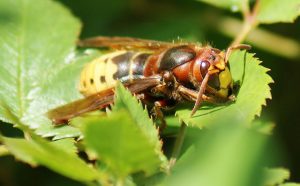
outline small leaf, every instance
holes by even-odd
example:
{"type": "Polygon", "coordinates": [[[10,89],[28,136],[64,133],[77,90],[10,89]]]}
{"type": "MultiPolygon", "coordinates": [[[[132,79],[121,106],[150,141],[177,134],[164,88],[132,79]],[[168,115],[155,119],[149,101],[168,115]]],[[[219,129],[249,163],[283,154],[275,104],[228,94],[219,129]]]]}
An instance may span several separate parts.
{"type": "Polygon", "coordinates": [[[259,6],[259,8],[257,14],[257,19],[260,23],[269,24],[280,22],[284,22],[291,23],[300,15],[300,1],[298,0],[291,0],[287,1],[277,0],[261,0],[259,6]]]}
{"type": "Polygon", "coordinates": [[[197,0],[199,1],[207,3],[221,8],[229,9],[233,12],[239,12],[243,11],[244,8],[248,8],[249,0],[197,0]]]}
{"type": "Polygon", "coordinates": [[[289,170],[282,168],[267,168],[266,170],[265,168],[264,174],[265,178],[264,179],[264,186],[275,186],[282,183],[286,180],[290,178],[290,174],[289,170]]]}
{"type": "Polygon", "coordinates": [[[223,123],[228,121],[240,123],[248,123],[252,121],[256,115],[259,116],[260,114],[262,105],[266,105],[266,99],[270,99],[271,97],[270,89],[269,84],[273,82],[272,78],[266,73],[269,69],[266,68],[260,65],[261,61],[254,57],[254,54],[247,53],[246,57],[244,52],[240,51],[236,51],[231,55],[230,60],[231,73],[235,82],[242,82],[235,102],[231,104],[226,104],[219,106],[204,105],[197,111],[193,117],[190,117],[190,109],[185,109],[177,111],[176,115],[187,124],[194,125],[200,127],[200,128],[206,126],[216,123],[223,123]]]}
{"type": "Polygon", "coordinates": [[[65,8],[57,1],[47,0],[10,0],[6,1],[0,1],[0,8],[1,16],[6,19],[0,19],[0,67],[0,83],[2,88],[0,90],[0,119],[7,122],[14,123],[13,120],[5,115],[4,103],[14,115],[31,128],[37,129],[37,133],[46,137],[53,136],[57,136],[57,138],[70,137],[79,135],[79,130],[69,126],[54,128],[49,120],[44,115],[49,109],[81,97],[76,88],[80,70],[85,61],[83,59],[77,63],[73,59],[75,55],[75,44],[80,28],[80,22],[71,15],[70,11],[65,8]]]}
{"type": "Polygon", "coordinates": [[[151,143],[150,139],[146,136],[135,122],[133,117],[125,110],[118,110],[118,112],[113,112],[107,117],[99,117],[93,116],[82,118],[77,118],[72,122],[81,122],[83,127],[83,132],[86,145],[97,153],[101,160],[103,160],[118,178],[124,179],[128,174],[143,171],[150,174],[159,169],[160,165],[160,159],[155,150],[155,146],[151,143]]]}
{"type": "Polygon", "coordinates": [[[34,166],[43,165],[63,175],[78,181],[92,181],[100,178],[100,174],[94,169],[89,166],[83,161],[75,154],[71,153],[67,150],[64,150],[60,147],[51,143],[47,142],[41,138],[37,137],[33,139],[29,140],[13,138],[1,137],[5,145],[14,156],[18,159],[28,163],[34,166]]]}

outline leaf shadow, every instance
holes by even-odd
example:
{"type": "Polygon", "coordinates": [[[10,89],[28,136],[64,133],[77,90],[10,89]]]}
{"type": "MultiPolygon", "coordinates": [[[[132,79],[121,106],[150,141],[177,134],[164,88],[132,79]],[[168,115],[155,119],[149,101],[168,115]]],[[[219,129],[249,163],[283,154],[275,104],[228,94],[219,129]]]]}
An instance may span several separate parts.
{"type": "Polygon", "coordinates": [[[0,12],[0,24],[2,28],[4,26],[11,23],[12,22],[18,22],[20,21],[20,17],[16,15],[12,12],[11,12],[8,10],[2,9],[0,12]]]}
{"type": "Polygon", "coordinates": [[[222,105],[215,107],[211,109],[212,108],[205,108],[207,109],[204,108],[200,110],[208,110],[208,112],[202,113],[197,114],[197,113],[192,117],[190,118],[196,118],[210,114],[224,109],[227,107],[224,105],[220,106],[222,105]]]}

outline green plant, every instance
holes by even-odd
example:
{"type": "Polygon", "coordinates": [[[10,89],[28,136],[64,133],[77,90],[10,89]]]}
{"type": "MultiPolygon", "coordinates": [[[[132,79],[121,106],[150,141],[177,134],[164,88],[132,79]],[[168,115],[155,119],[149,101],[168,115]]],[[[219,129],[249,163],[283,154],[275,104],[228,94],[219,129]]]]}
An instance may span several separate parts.
{"type": "MultiPolygon", "coordinates": [[[[270,133],[273,125],[259,120],[262,105],[266,105],[266,100],[271,98],[269,84],[274,81],[267,73],[268,69],[262,66],[260,60],[251,53],[236,51],[230,57],[231,71],[235,82],[240,82],[241,86],[235,103],[228,105],[205,105],[195,113],[195,117],[189,117],[191,106],[185,106],[177,109],[175,115],[168,116],[167,120],[170,127],[160,136],[153,120],[149,118],[146,108],[120,84],[116,88],[115,102],[107,116],[99,116],[98,112],[72,120],[70,125],[54,127],[45,114],[48,110],[82,97],[75,88],[83,65],[95,57],[101,55],[101,51],[92,50],[88,56],[75,48],[80,30],[81,24],[64,6],[54,1],[26,0],[8,0],[0,2],[0,10],[5,16],[0,21],[0,85],[0,119],[21,130],[25,135],[20,138],[0,136],[0,155],[14,155],[17,159],[34,166],[41,165],[72,179],[91,185],[231,185],[299,185],[283,182],[289,178],[289,171],[282,168],[267,169],[269,156],[273,156],[270,151],[265,150],[269,136],[265,133],[270,133]],[[173,128],[178,135],[174,145],[162,147],[169,134],[173,134],[173,128]],[[78,155],[79,151],[88,157],[83,158],[78,155]],[[187,139],[183,145],[185,134],[187,139]]],[[[280,22],[292,22],[300,13],[300,2],[296,0],[285,2],[284,6],[273,14],[279,4],[283,5],[281,0],[257,0],[250,11],[248,0],[234,1],[222,1],[204,0],[208,3],[242,12],[244,19],[244,28],[232,43],[237,44],[242,42],[251,31],[260,24],[280,22]]]]}

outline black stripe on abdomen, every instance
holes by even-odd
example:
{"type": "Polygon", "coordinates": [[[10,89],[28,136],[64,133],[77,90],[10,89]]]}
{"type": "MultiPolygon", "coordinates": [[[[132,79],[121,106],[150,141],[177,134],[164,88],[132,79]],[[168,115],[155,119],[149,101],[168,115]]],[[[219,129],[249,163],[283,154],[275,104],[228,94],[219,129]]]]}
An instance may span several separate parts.
{"type": "Polygon", "coordinates": [[[138,54],[138,55],[134,57],[132,66],[133,69],[131,70],[133,71],[132,74],[135,75],[144,75],[144,70],[145,64],[147,60],[151,54],[147,53],[142,53],[138,54]]]}
{"type": "Polygon", "coordinates": [[[118,79],[122,81],[122,80],[127,79],[125,80],[131,79],[135,79],[135,78],[143,76],[144,72],[144,67],[146,62],[148,58],[151,54],[147,53],[133,52],[129,51],[125,53],[114,57],[114,58],[111,59],[112,62],[117,65],[117,72],[114,73],[113,76],[114,79],[118,79]]]}
{"type": "Polygon", "coordinates": [[[121,79],[121,78],[129,75],[130,65],[131,58],[133,57],[134,53],[135,52],[126,52],[126,53],[119,55],[111,59],[113,63],[117,65],[117,73],[116,71],[113,75],[113,77],[116,81],[116,79],[121,79]]]}

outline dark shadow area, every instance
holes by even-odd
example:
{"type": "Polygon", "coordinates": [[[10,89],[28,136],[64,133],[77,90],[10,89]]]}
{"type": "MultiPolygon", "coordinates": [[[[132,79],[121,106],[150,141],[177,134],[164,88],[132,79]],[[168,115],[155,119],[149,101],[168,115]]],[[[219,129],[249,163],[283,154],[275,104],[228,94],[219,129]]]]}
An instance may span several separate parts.
{"type": "Polygon", "coordinates": [[[84,184],[82,184],[60,175],[53,172],[43,167],[32,167],[19,161],[17,161],[11,156],[7,156],[5,157],[1,157],[0,160],[0,185],[7,186],[31,185],[40,186],[67,186],[65,185],[80,186],[84,184]]]}

